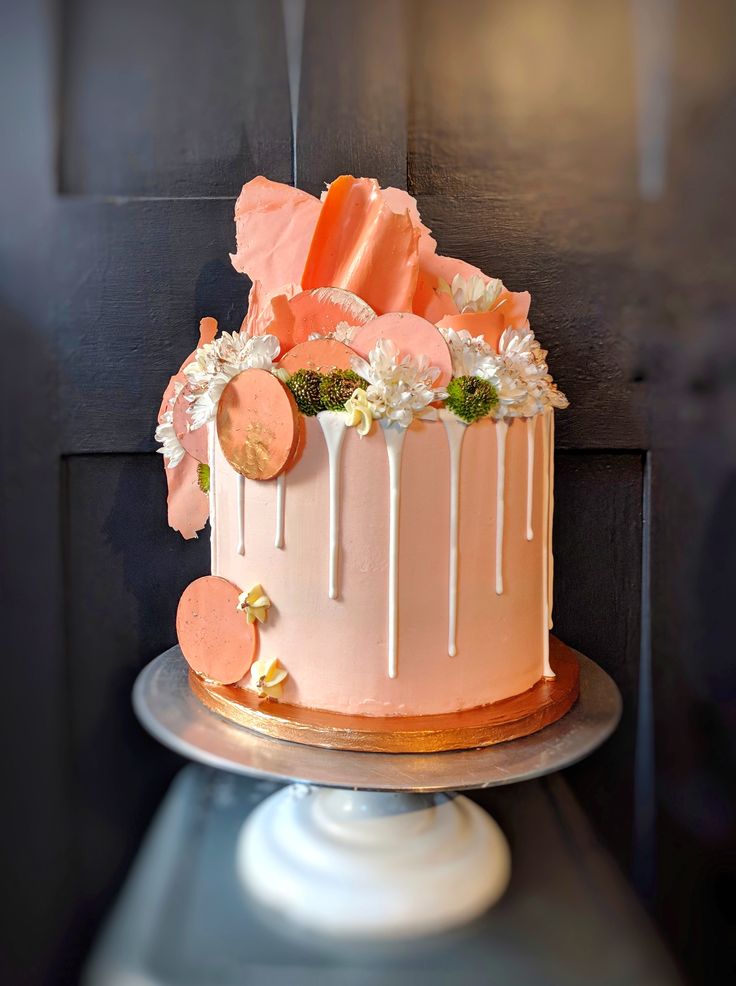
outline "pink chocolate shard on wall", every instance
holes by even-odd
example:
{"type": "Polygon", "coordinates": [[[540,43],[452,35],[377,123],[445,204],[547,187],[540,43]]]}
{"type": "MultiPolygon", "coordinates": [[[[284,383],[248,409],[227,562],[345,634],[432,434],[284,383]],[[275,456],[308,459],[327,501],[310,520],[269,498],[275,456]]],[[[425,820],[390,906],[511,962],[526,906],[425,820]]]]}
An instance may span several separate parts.
{"type": "Polygon", "coordinates": [[[241,332],[249,336],[257,336],[269,333],[279,334],[273,331],[272,326],[277,317],[275,313],[283,304],[301,291],[300,285],[295,283],[283,285],[270,294],[265,291],[260,281],[254,280],[249,294],[247,311],[240,328],[241,332]]]}
{"type": "Polygon", "coordinates": [[[235,206],[236,239],[237,250],[230,258],[235,269],[248,275],[252,281],[260,281],[263,293],[272,294],[288,283],[299,284],[320,210],[320,200],[303,191],[259,176],[244,184],[235,206]]]}
{"type": "Polygon", "coordinates": [[[207,464],[209,455],[208,442],[208,435],[206,427],[190,430],[191,420],[189,412],[192,392],[190,387],[186,386],[180,392],[173,405],[173,425],[178,439],[185,451],[200,463],[207,464]]]}
{"type": "Polygon", "coordinates": [[[198,486],[198,461],[186,453],[176,468],[165,470],[168,484],[168,521],[170,526],[188,540],[197,537],[197,532],[203,529],[209,517],[209,497],[198,486]]]}
{"type": "MultiPolygon", "coordinates": [[[[165,468],[168,491],[167,504],[169,525],[186,539],[196,538],[198,531],[204,528],[209,516],[209,500],[207,494],[203,493],[198,484],[198,470],[199,462],[186,451],[180,462],[173,468],[165,468]]],[[[186,385],[187,379],[182,370],[191,362],[196,353],[192,352],[183,363],[178,373],[171,378],[164,393],[158,417],[159,423],[168,408],[168,402],[173,395],[177,382],[186,385]]],[[[200,322],[199,348],[212,341],[217,333],[218,322],[213,318],[205,317],[200,322]]]]}
{"type": "Polygon", "coordinates": [[[302,288],[338,287],[354,293],[366,302],[379,314],[394,311],[410,311],[418,274],[418,252],[419,230],[407,213],[396,213],[385,201],[375,180],[342,175],[331,184],[324,198],[302,277],[302,288]]]}
{"type": "MultiPolygon", "coordinates": [[[[200,348],[206,344],[212,342],[217,332],[218,326],[217,320],[212,317],[205,317],[200,320],[199,332],[200,332],[197,348],[200,348]]],[[[190,359],[195,355],[193,353],[190,359]]]]}

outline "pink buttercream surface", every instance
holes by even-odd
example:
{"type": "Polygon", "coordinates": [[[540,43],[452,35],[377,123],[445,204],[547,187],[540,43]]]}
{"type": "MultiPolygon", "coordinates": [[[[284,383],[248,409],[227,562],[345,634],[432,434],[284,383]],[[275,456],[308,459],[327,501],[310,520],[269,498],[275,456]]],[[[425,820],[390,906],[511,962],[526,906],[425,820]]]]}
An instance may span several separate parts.
{"type": "Polygon", "coordinates": [[[548,548],[542,534],[546,506],[543,462],[544,420],[537,418],[533,504],[534,540],[526,541],[527,431],[524,420],[512,421],[507,438],[504,544],[504,594],[496,595],[494,587],[496,512],[496,423],[486,418],[469,427],[465,433],[460,484],[460,552],[457,656],[448,657],[449,457],[445,427],[439,422],[414,422],[406,437],[403,454],[400,516],[398,677],[390,680],[387,670],[388,472],[385,439],[377,427],[362,441],[353,429],[346,430],[342,463],[340,599],[328,599],[328,466],[325,442],[317,419],[307,419],[307,441],[303,456],[286,477],[285,548],[275,549],[276,482],[245,481],[245,555],[238,555],[237,477],[218,449],[215,463],[218,573],[245,590],[260,582],[273,603],[260,637],[260,656],[276,656],[287,671],[283,701],[346,713],[412,715],[445,713],[493,702],[526,690],[540,678],[543,670],[544,610],[543,556],[548,548]]]}

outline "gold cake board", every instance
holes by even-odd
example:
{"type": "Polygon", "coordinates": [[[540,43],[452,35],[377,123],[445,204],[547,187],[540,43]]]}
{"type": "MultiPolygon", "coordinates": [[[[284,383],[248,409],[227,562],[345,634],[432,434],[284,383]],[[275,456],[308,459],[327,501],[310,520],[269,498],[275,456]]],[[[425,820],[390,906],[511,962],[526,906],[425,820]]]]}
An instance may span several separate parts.
{"type": "Polygon", "coordinates": [[[579,695],[579,665],[574,651],[556,638],[550,636],[550,662],[556,676],[551,679],[542,679],[527,691],[499,702],[455,713],[427,716],[357,716],[301,707],[259,698],[252,692],[233,686],[212,685],[193,672],[189,673],[190,688],[204,705],[221,716],[249,729],[277,739],[330,749],[382,753],[426,753],[477,748],[504,742],[532,734],[558,720],[570,710],[579,695]]]}

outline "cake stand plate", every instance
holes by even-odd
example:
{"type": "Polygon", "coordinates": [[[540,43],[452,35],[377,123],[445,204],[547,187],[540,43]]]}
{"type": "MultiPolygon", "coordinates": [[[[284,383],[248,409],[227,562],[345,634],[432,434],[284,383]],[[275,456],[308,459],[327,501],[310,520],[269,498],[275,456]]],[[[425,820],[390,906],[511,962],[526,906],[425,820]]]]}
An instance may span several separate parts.
{"type": "Polygon", "coordinates": [[[555,677],[541,679],[532,687],[522,693],[491,704],[449,714],[417,716],[357,716],[295,706],[282,702],[263,701],[251,690],[208,682],[193,671],[189,672],[190,687],[205,706],[237,724],[274,738],[336,750],[388,753],[430,753],[453,750],[473,749],[505,742],[532,734],[563,717],[576,701],[579,691],[579,664],[574,651],[553,637],[550,641],[550,661],[555,677]]]}
{"type": "Polygon", "coordinates": [[[188,667],[176,646],[153,661],[138,675],[133,694],[134,709],[145,728],[166,746],[187,757],[226,770],[292,783],[263,801],[247,819],[239,839],[235,863],[242,881],[255,899],[279,915],[319,933],[350,938],[399,938],[430,934],[456,926],[481,913],[504,893],[510,874],[510,854],[506,840],[495,822],[471,800],[448,792],[514,783],[559,770],[587,756],[613,732],[621,715],[621,698],[615,683],[592,661],[580,654],[580,698],[566,716],[533,735],[482,749],[434,753],[372,753],[333,750],[287,742],[247,730],[203,707],[189,688],[188,667]]]}

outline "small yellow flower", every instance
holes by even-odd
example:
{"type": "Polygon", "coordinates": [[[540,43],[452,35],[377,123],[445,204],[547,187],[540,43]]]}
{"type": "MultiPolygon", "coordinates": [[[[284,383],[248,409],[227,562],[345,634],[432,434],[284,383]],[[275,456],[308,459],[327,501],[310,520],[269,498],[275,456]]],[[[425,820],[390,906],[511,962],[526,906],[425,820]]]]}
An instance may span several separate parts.
{"type": "Polygon", "coordinates": [[[257,584],[248,591],[242,593],[239,597],[237,607],[238,611],[245,612],[249,623],[253,623],[257,620],[261,623],[266,622],[269,608],[271,606],[271,602],[269,598],[265,593],[261,585],[257,584]]]}
{"type": "Polygon", "coordinates": [[[356,427],[358,434],[362,437],[369,433],[373,420],[373,415],[365,390],[361,388],[357,388],[349,399],[345,402],[345,410],[348,416],[346,423],[348,427],[356,427]]]}
{"type": "Polygon", "coordinates": [[[280,666],[277,657],[257,659],[250,668],[251,680],[251,685],[260,698],[280,698],[282,694],[282,684],[289,673],[280,666]]]}

